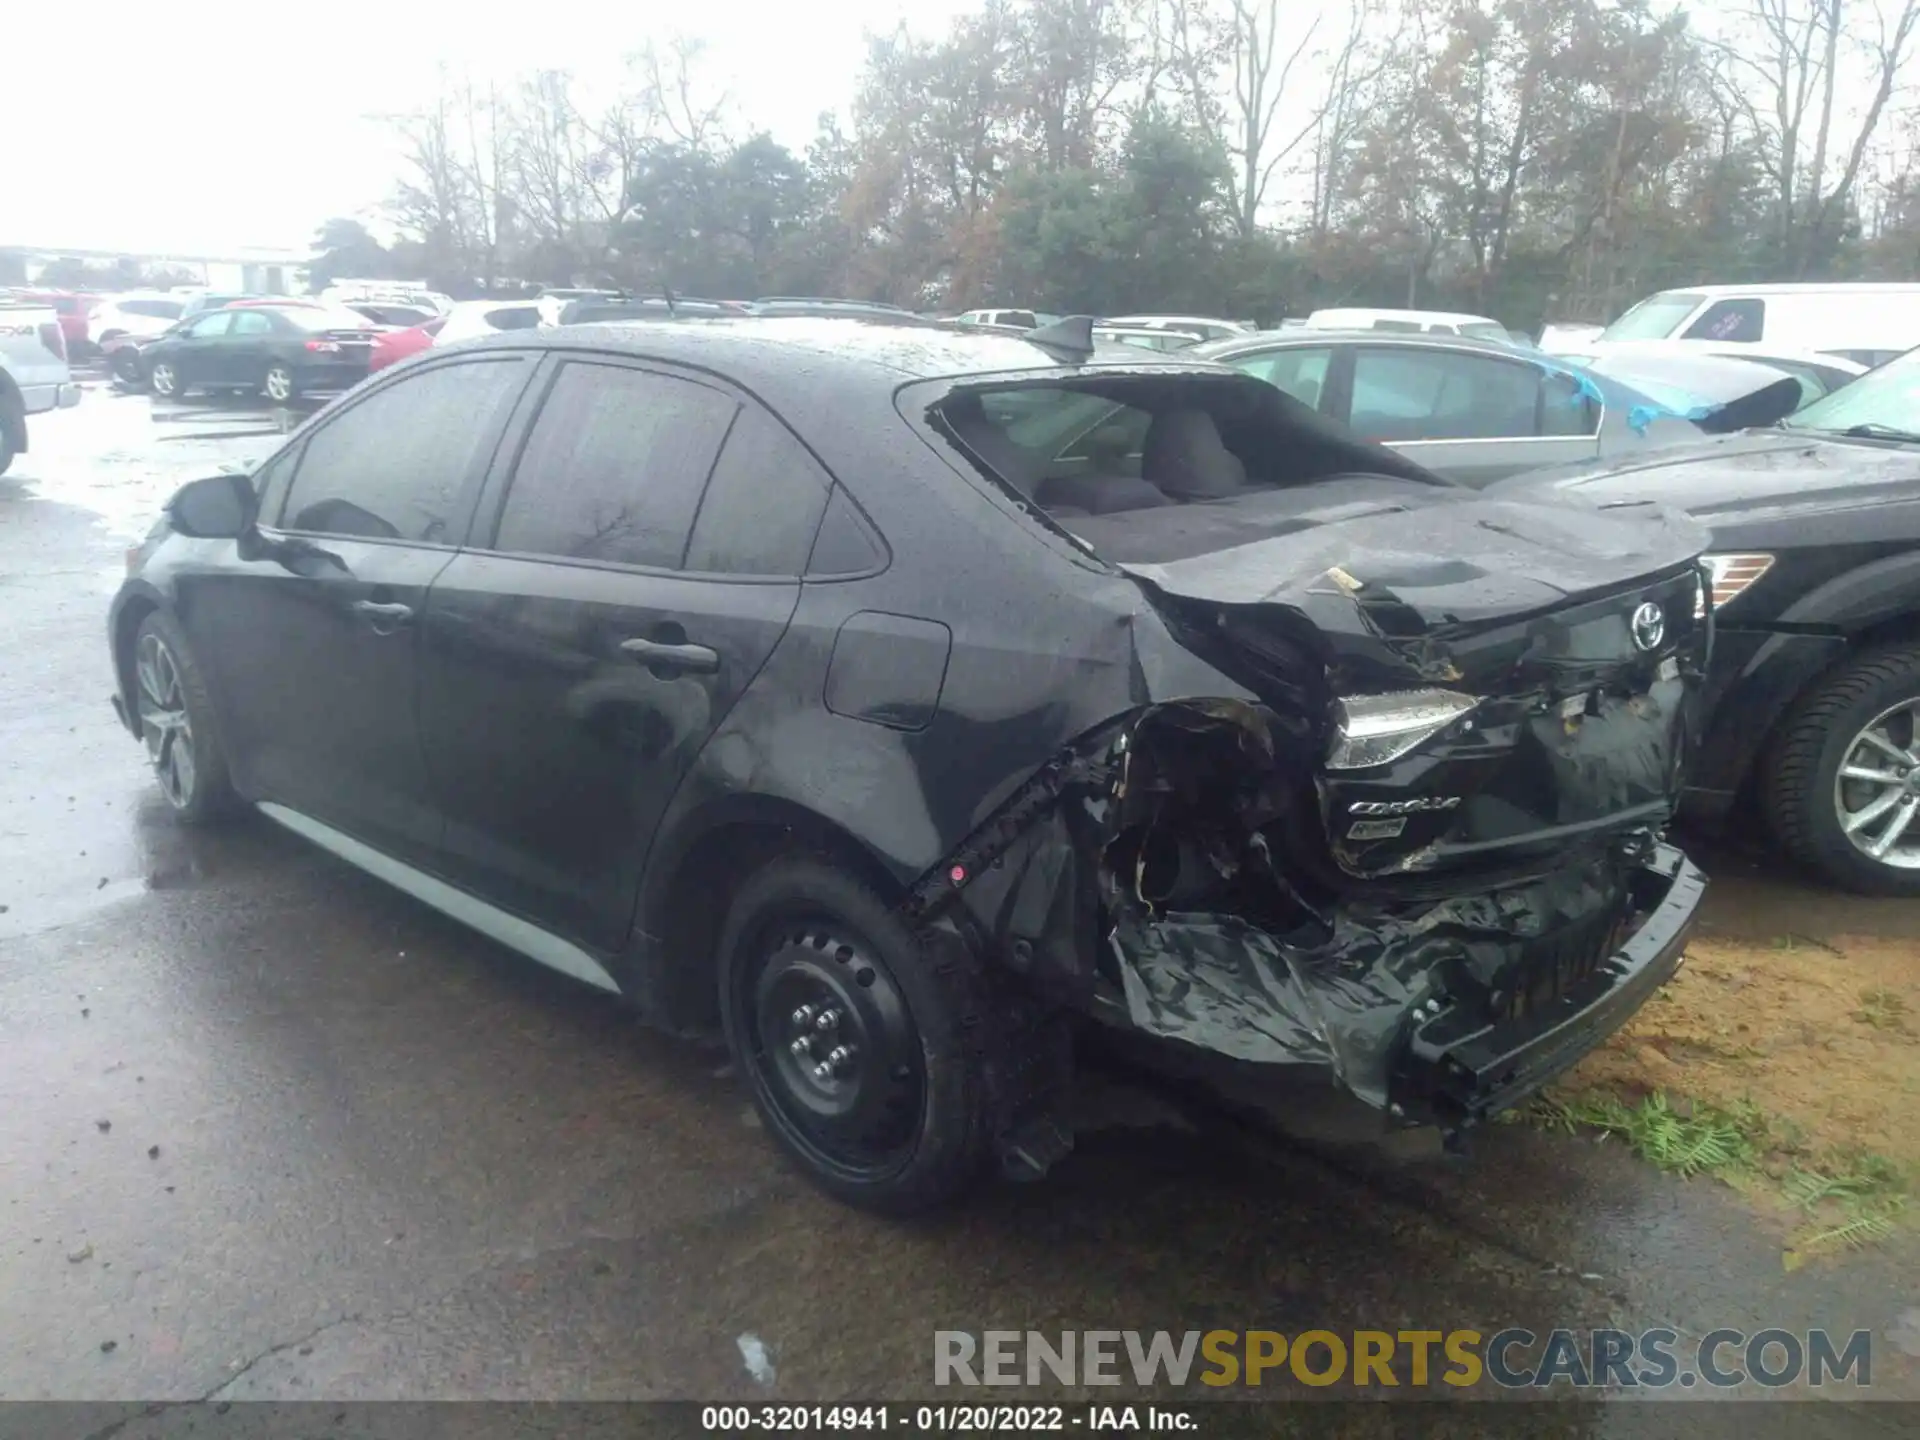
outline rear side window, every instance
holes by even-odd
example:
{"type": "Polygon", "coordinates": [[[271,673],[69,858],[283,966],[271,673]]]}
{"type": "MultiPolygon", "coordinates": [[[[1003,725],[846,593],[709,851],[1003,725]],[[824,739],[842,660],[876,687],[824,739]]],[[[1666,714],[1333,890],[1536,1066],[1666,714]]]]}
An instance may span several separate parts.
{"type": "Polygon", "coordinates": [[[286,526],[297,531],[431,544],[453,544],[464,492],[477,478],[505,410],[517,395],[526,370],[516,357],[443,366],[416,372],[367,397],[315,431],[307,441],[286,504],[286,526]]]}
{"type": "Polygon", "coordinates": [[[1742,342],[1757,342],[1764,339],[1765,301],[1759,298],[1742,298],[1716,301],[1686,330],[1684,338],[1742,342]]]}
{"type": "Polygon", "coordinates": [[[184,307],[178,302],[151,300],[131,300],[121,303],[120,307],[125,313],[152,318],[178,319],[184,307]]]}
{"type": "Polygon", "coordinates": [[[537,328],[540,322],[540,313],[535,307],[509,307],[487,311],[483,318],[489,328],[500,331],[537,328]]]}
{"type": "Polygon", "coordinates": [[[1350,427],[1366,438],[1390,442],[1531,437],[1540,433],[1543,373],[1534,366],[1469,354],[1407,349],[1361,349],[1355,358],[1350,415],[1350,427]]]}
{"type": "Polygon", "coordinates": [[[1318,409],[1332,355],[1331,348],[1302,346],[1233,358],[1228,363],[1277,387],[1305,405],[1318,409]]]}
{"type": "Polygon", "coordinates": [[[680,567],[707,479],[738,407],[732,397],[689,381],[623,366],[573,362],[561,367],[518,459],[499,524],[496,548],[504,552],[662,568],[680,567]]]}
{"type": "Polygon", "coordinates": [[[751,405],[742,408],[727,438],[702,499],[687,550],[684,569],[694,571],[745,576],[789,577],[802,575],[830,492],[829,481],[808,452],[771,416],[751,405]]]}

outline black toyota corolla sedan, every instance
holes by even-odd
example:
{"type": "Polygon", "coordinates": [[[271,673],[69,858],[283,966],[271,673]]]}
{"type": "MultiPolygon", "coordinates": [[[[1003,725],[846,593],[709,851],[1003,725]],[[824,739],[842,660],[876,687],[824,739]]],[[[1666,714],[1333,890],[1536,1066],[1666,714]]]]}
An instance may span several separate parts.
{"type": "Polygon", "coordinates": [[[522,331],[406,361],[312,419],[251,477],[212,477],[181,489],[139,551],[110,613],[116,704],[182,819],[200,822],[245,805],[541,963],[619,996],[664,1028],[722,1030],[771,1134],[821,1185],[850,1202],[899,1213],[946,1199],[997,1157],[1008,1175],[1041,1173],[1071,1142],[1061,1101],[1076,1044],[1103,1035],[1242,1090],[1306,1078],[1384,1126],[1430,1124],[1456,1135],[1532,1092],[1617,1028],[1675,969],[1704,881],[1661,837],[1680,782],[1706,644],[1697,529],[1660,511],[1487,499],[1350,434],[1260,380],[1207,362],[1095,344],[1084,318],[1013,336],[854,318],[745,318],[522,331]]]}

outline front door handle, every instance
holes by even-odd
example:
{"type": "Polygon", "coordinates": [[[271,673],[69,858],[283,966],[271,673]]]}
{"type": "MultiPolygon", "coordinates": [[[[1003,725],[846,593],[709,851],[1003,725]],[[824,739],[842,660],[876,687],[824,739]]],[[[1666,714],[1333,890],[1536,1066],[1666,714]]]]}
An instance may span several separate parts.
{"type": "Polygon", "coordinates": [[[384,603],[365,600],[353,602],[353,611],[368,620],[375,633],[388,634],[411,621],[413,614],[413,608],[403,603],[384,603]]]}
{"type": "Polygon", "coordinates": [[[705,646],[688,643],[669,643],[634,637],[621,643],[621,651],[654,668],[706,674],[717,673],[720,663],[719,652],[705,646]]]}

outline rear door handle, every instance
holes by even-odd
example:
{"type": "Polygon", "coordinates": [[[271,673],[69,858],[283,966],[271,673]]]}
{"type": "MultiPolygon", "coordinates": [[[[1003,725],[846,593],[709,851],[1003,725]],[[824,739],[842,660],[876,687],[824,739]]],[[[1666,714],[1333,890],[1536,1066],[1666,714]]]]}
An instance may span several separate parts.
{"type": "Polygon", "coordinates": [[[413,608],[403,603],[384,603],[365,600],[353,602],[352,608],[355,613],[367,619],[377,633],[389,633],[410,621],[413,615],[413,608]]]}
{"type": "Polygon", "coordinates": [[[719,652],[705,646],[688,643],[667,643],[641,638],[623,641],[620,647],[623,652],[652,667],[707,674],[718,672],[720,663],[719,652]]]}

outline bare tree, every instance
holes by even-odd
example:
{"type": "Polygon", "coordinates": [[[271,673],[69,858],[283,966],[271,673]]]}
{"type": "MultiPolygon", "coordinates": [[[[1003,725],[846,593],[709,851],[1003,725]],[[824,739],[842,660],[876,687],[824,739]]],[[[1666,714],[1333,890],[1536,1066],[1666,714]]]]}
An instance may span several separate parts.
{"type": "Polygon", "coordinates": [[[650,127],[656,126],[675,141],[702,151],[721,139],[730,98],[724,93],[708,101],[699,98],[695,75],[705,42],[678,34],[667,41],[665,53],[651,40],[629,61],[641,78],[637,105],[650,127]]]}
{"type": "Polygon", "coordinates": [[[1920,0],[1751,0],[1742,36],[1718,45],[1743,111],[1764,146],[1774,196],[1776,233],[1798,276],[1820,261],[1836,236],[1864,160],[1910,55],[1916,25],[1920,25],[1920,0]],[[1860,81],[1857,103],[1847,105],[1852,79],[1860,81]],[[1853,125],[1851,140],[1841,140],[1835,127],[1853,125]],[[1837,160],[1837,174],[1830,185],[1828,177],[1837,160]]]}

